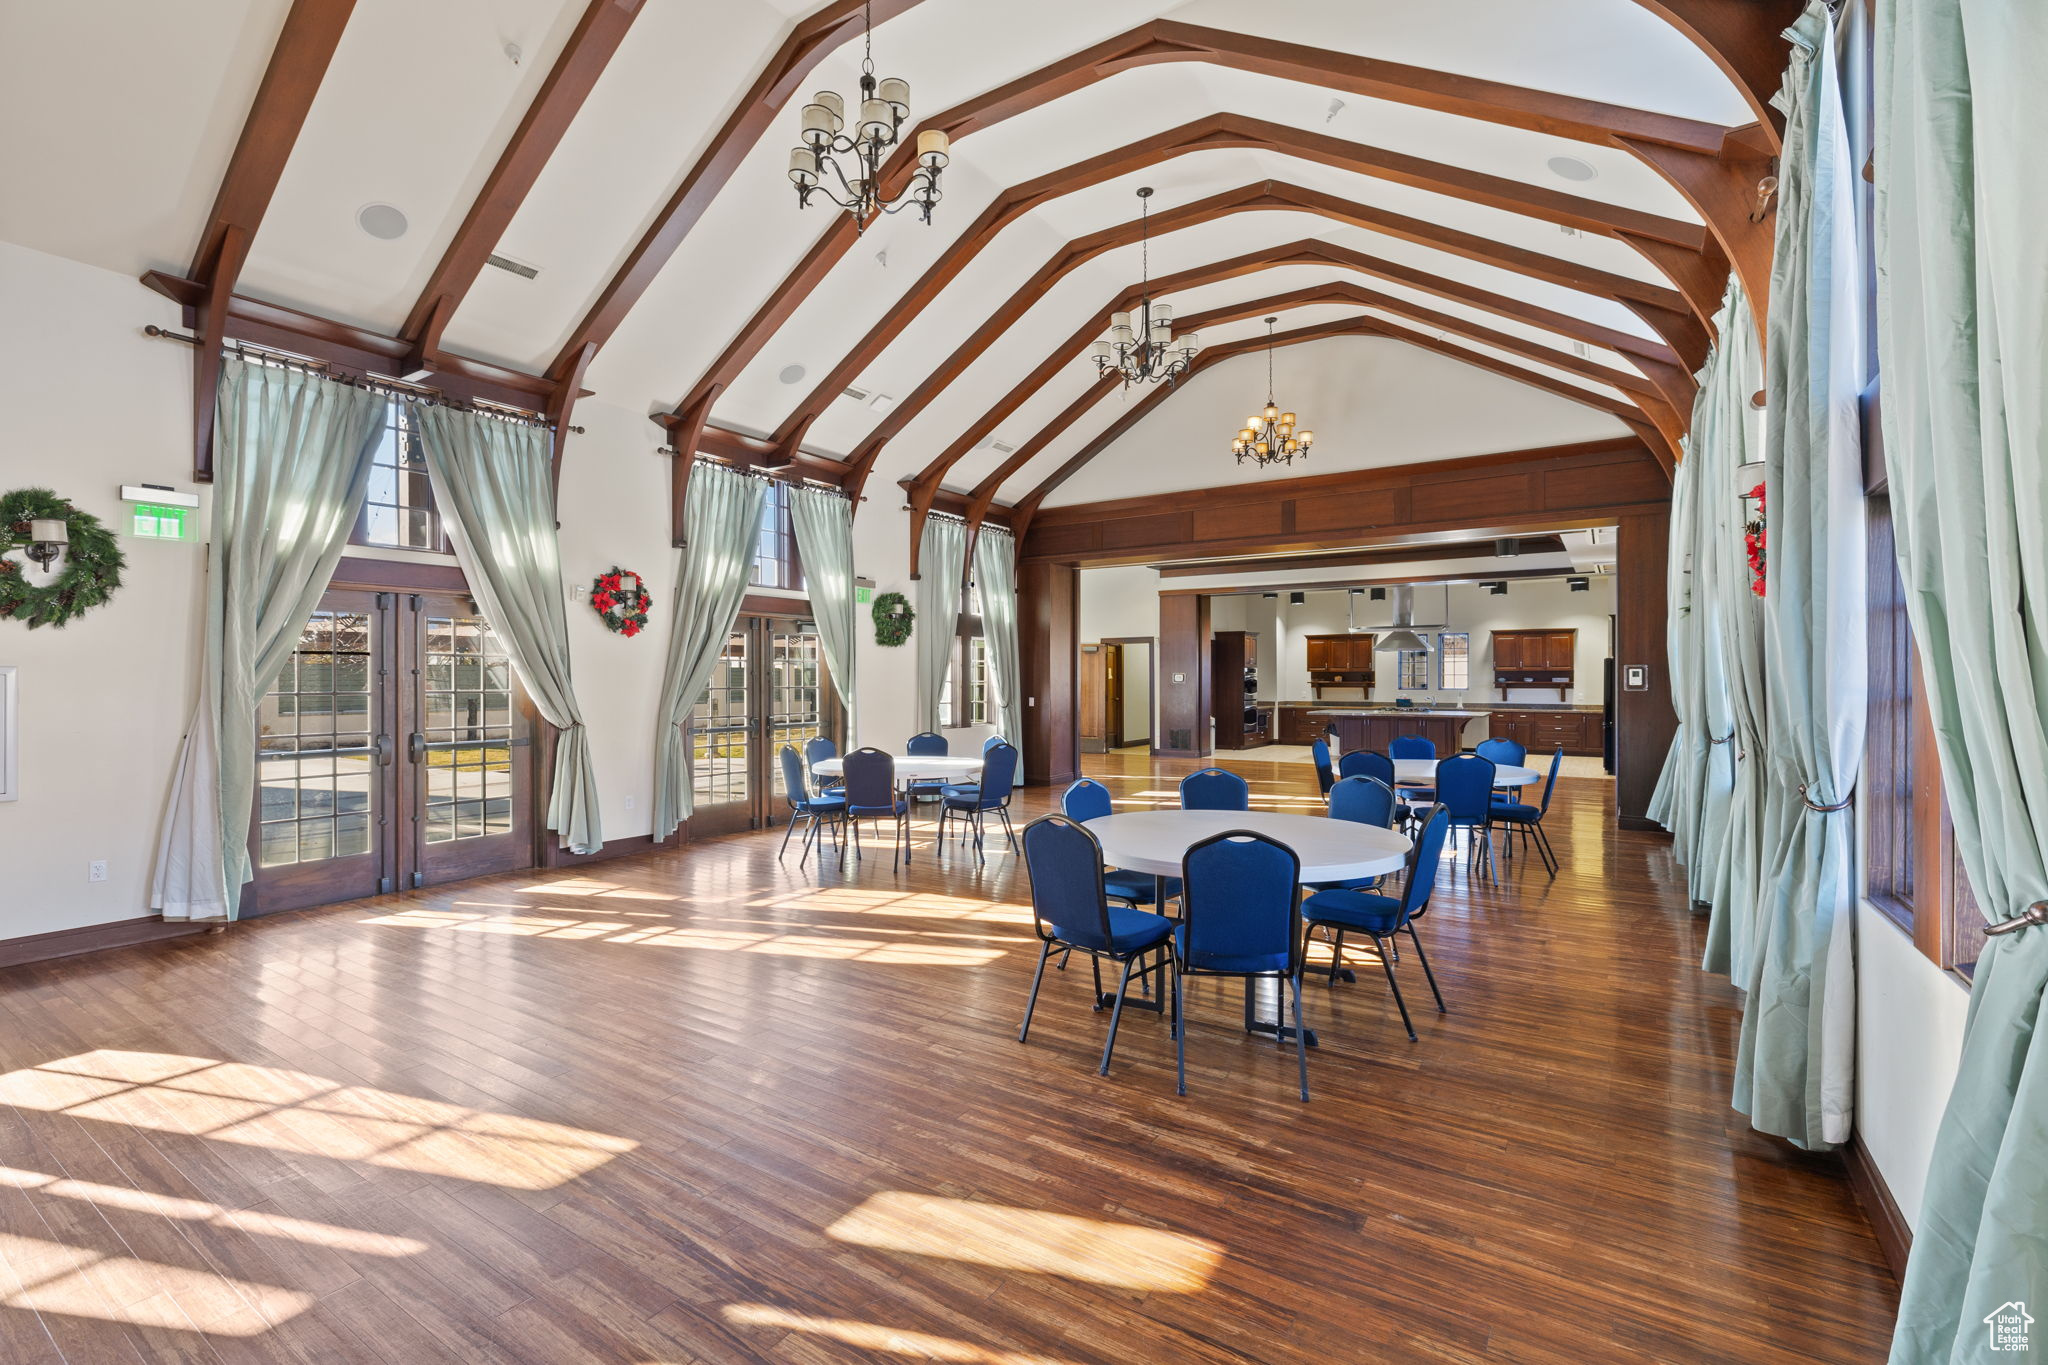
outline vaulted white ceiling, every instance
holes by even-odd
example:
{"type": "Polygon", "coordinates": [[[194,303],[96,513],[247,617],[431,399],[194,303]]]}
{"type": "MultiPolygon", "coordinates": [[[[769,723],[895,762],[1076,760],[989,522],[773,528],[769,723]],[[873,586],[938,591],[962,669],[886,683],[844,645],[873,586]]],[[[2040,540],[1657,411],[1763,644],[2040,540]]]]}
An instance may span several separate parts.
{"type": "MultiPolygon", "coordinates": [[[[586,0],[358,0],[252,247],[239,292],[395,334],[585,10],[586,0]],[[356,214],[372,202],[397,206],[410,225],[395,241],[366,235],[356,214]]],[[[934,224],[906,213],[877,223],[770,335],[715,401],[712,422],[748,434],[772,433],[1004,190],[1209,115],[1228,113],[1689,223],[1700,221],[1682,195],[1629,152],[1194,61],[1130,68],[957,140],[934,224]]],[[[92,5],[7,5],[0,42],[0,114],[17,134],[0,145],[0,237],[124,272],[185,270],[289,6],[286,0],[100,0],[92,5]]],[[[1635,0],[1459,0],[1120,0],[922,0],[874,32],[876,70],[911,81],[914,119],[927,117],[1158,17],[1735,127],[1754,117],[1733,84],[1691,40],[1635,0]]],[[[486,268],[446,326],[446,348],[537,373],[548,366],[767,60],[815,0],[648,0],[495,249],[539,270],[534,279],[486,268]]],[[[1636,280],[1669,283],[1622,242],[1273,149],[1197,150],[1097,183],[1081,181],[1005,226],[855,377],[858,388],[902,400],[1071,240],[1137,217],[1137,186],[1154,186],[1153,213],[1270,180],[1636,280]]],[[[1646,340],[1655,334],[1620,303],[1306,211],[1257,209],[1170,232],[1098,255],[1063,276],[888,443],[875,474],[890,480],[923,468],[1115,296],[1141,281],[1314,239],[1646,340]]],[[[836,209],[799,210],[783,171],[798,122],[799,95],[751,149],[586,375],[599,400],[649,414],[675,407],[830,226],[836,209]]],[[[1395,340],[1342,336],[1281,351],[1289,405],[1318,415],[1318,471],[1611,435],[1624,430],[1614,416],[1395,340]]],[[[1207,370],[1053,498],[1062,502],[1225,480],[1215,443],[1262,395],[1264,362],[1245,356],[1207,370]]],[[[1343,281],[1636,377],[1621,354],[1356,269],[1285,264],[1171,294],[1182,316],[1343,281]]],[[[1626,393],[1357,303],[1281,308],[1281,329],[1371,315],[1614,399],[1626,393]]],[[[1019,446],[1090,387],[1093,367],[1078,356],[997,425],[988,440],[1019,446]]],[[[1123,398],[1100,402],[1002,485],[1003,500],[1019,496],[1118,417],[1123,398]]],[[[872,433],[884,410],[840,397],[809,428],[806,449],[843,458],[872,433]]],[[[801,89],[854,88],[859,42],[832,51],[801,89]]],[[[948,487],[969,489],[1003,458],[984,446],[945,474],[948,487]]],[[[1255,316],[1205,333],[1218,345],[1262,333],[1255,316]]]]}

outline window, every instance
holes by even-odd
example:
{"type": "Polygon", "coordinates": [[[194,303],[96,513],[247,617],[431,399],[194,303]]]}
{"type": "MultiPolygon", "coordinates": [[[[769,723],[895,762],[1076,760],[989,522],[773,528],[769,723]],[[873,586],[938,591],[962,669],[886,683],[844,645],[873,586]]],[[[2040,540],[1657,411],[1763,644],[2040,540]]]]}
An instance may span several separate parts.
{"type": "Polygon", "coordinates": [[[1919,667],[1895,553],[1889,498],[1881,495],[1868,499],[1869,677],[1865,766],[1860,783],[1867,899],[1909,933],[1920,951],[1938,966],[1970,973],[1984,945],[1983,921],[1956,850],[1944,800],[1932,721],[1919,682],[1919,667]]]}
{"type": "Polygon", "coordinates": [[[1401,690],[1423,690],[1429,688],[1429,657],[1427,651],[1400,651],[1399,658],[1397,687],[1401,690]]]}
{"type": "Polygon", "coordinates": [[[1464,632],[1446,632],[1439,635],[1439,687],[1443,690],[1466,690],[1469,685],[1469,634],[1464,632]]]}
{"type": "Polygon", "coordinates": [[[973,620],[976,633],[971,635],[963,633],[958,639],[940,696],[940,724],[942,728],[961,728],[989,723],[987,650],[985,637],[979,633],[979,618],[962,618],[973,620]]]}
{"type": "Polygon", "coordinates": [[[364,506],[350,540],[359,545],[442,552],[448,549],[435,507],[418,432],[408,403],[395,399],[387,401],[385,427],[374,457],[364,506]]]}
{"type": "Polygon", "coordinates": [[[802,590],[804,583],[797,552],[787,485],[777,481],[769,483],[763,506],[755,556],[750,582],[757,586],[789,590],[802,590]]]}

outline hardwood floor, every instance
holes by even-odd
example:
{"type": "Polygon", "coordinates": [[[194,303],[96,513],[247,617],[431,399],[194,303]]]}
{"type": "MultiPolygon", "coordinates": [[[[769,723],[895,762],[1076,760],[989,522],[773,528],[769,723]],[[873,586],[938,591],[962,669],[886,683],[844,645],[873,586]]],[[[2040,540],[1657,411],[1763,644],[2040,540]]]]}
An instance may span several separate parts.
{"type": "MultiPolygon", "coordinates": [[[[1609,784],[1567,778],[1550,819],[1565,869],[1554,883],[1519,858],[1498,892],[1449,868],[1422,929],[1452,1013],[1416,1012],[1420,1042],[1407,1042],[1378,971],[1310,991],[1312,1104],[1295,1098],[1293,1053],[1244,1035],[1233,986],[1191,989],[1190,1096],[1174,1097],[1171,1041],[1159,1016],[1127,1013],[1110,1077],[1094,1072],[1107,1018],[1088,1009],[1085,968],[1049,974],[1028,1047],[1014,1041],[1035,952],[1018,861],[950,851],[896,874],[871,845],[864,864],[777,862],[774,835],[744,835],[561,873],[504,877],[256,921],[225,933],[0,972],[0,1361],[31,1362],[950,1362],[1003,1365],[1121,1362],[1867,1362],[1883,1355],[1896,1289],[1836,1163],[1754,1136],[1727,1106],[1736,994],[1696,970],[1701,938],[1662,840],[1608,828],[1609,784]]],[[[1089,760],[1124,801],[1170,800],[1179,764],[1117,754],[1089,760]]],[[[1299,765],[1231,760],[1264,803],[1313,809],[1313,774],[1299,765]]]]}

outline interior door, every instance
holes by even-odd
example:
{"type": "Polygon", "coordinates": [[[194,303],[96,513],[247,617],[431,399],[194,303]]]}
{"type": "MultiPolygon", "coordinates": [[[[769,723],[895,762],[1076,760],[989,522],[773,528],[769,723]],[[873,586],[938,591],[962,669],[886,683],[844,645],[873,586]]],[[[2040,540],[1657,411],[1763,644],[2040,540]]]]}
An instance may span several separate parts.
{"type": "Polygon", "coordinates": [[[533,721],[501,640],[469,600],[451,595],[408,595],[402,654],[409,666],[406,705],[408,723],[406,804],[412,839],[410,885],[421,886],[533,864],[533,721]]]}
{"type": "Polygon", "coordinates": [[[1084,753],[1102,753],[1106,747],[1105,723],[1106,671],[1106,656],[1103,646],[1095,643],[1080,646],[1079,710],[1080,746],[1084,753]]]}
{"type": "Polygon", "coordinates": [[[728,635],[705,692],[693,709],[691,733],[693,812],[688,825],[691,838],[749,830],[754,824],[756,796],[755,693],[753,674],[753,633],[748,618],[742,616],[728,635]]]}
{"type": "Polygon", "coordinates": [[[395,888],[398,850],[392,837],[396,801],[390,776],[397,719],[388,680],[397,643],[393,593],[329,591],[303,626],[299,641],[259,703],[256,800],[252,812],[251,853],[256,879],[244,892],[242,914],[250,916],[356,898],[395,888]]]}
{"type": "Polygon", "coordinates": [[[1125,742],[1123,734],[1125,672],[1122,645],[1104,644],[1104,720],[1103,729],[1105,748],[1112,751],[1123,747],[1125,742]]]}

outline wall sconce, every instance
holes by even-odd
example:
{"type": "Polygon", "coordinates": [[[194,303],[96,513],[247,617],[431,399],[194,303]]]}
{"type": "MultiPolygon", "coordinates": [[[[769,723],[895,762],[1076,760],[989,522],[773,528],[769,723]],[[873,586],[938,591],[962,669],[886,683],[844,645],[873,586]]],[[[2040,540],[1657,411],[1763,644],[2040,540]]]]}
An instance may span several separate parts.
{"type": "Polygon", "coordinates": [[[64,550],[68,543],[67,523],[62,519],[51,518],[17,522],[8,528],[11,545],[25,547],[26,555],[40,567],[46,569],[64,550]]]}

